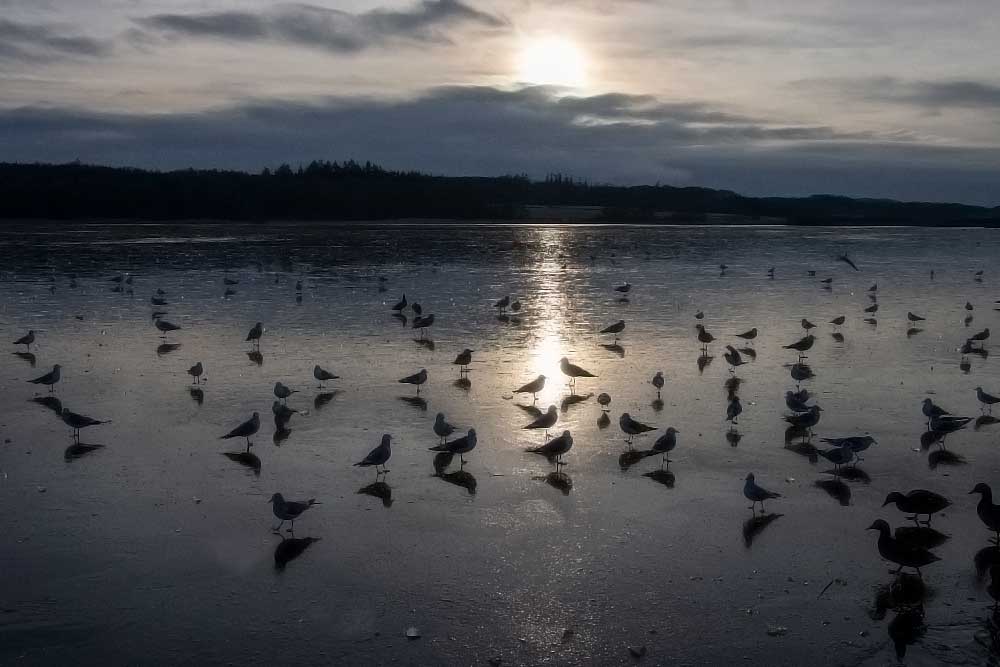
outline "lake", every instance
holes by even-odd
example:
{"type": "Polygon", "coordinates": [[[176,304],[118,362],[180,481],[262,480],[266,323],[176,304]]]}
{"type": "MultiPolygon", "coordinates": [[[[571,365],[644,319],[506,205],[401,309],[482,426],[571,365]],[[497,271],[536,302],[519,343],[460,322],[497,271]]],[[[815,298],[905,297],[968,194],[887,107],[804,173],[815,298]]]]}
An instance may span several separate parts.
{"type": "Polygon", "coordinates": [[[990,577],[976,572],[994,553],[970,492],[975,482],[1000,482],[1000,426],[984,418],[940,442],[927,442],[920,401],[928,397],[956,414],[981,417],[975,386],[1000,394],[1000,373],[988,352],[960,354],[966,337],[996,324],[998,233],[983,229],[587,226],[402,224],[344,225],[7,224],[0,232],[0,324],[8,351],[0,356],[0,501],[2,505],[0,664],[312,664],[502,665],[645,664],[869,665],[981,664],[992,655],[990,577]],[[932,523],[944,536],[918,595],[898,600],[912,580],[895,578],[876,548],[875,519],[906,526],[905,514],[882,503],[889,491],[934,490],[953,501],[932,523]],[[802,383],[824,410],[812,436],[787,431],[785,398],[796,353],[781,347],[803,337],[802,317],[818,325],[807,362],[816,376],[802,383]],[[562,470],[524,449],[542,444],[544,434],[520,428],[533,420],[531,396],[511,392],[541,373],[549,378],[536,406],[558,406],[553,435],[569,429],[575,441],[562,470]],[[681,433],[663,473],[660,457],[630,458],[617,420],[623,411],[659,430],[635,440],[643,451],[670,425],[681,433]],[[433,420],[438,411],[461,430],[476,428],[479,445],[465,459],[435,471],[433,420]],[[737,372],[743,412],[734,428],[726,421],[728,368],[723,347],[752,326],[761,331],[737,372]],[[822,438],[864,434],[878,439],[852,471],[840,475],[817,453],[822,438]],[[25,383],[61,364],[56,405],[111,423],[84,429],[78,446],[42,386],[25,383]],[[268,501],[274,493],[321,502],[280,535],[268,501]],[[355,467],[385,432],[394,438],[385,484],[377,487],[374,470],[355,467]],[[403,293],[436,318],[423,335],[391,313],[403,293]],[[741,491],[749,471],[760,485],[783,494],[754,515],[741,491]],[[263,422],[248,459],[241,439],[219,439],[257,410],[263,422]],[[272,414],[276,380],[298,391],[286,403],[297,412],[279,429],[272,414]],[[572,398],[558,362],[564,355],[598,377],[580,379],[572,398]],[[698,311],[716,340],[702,356],[694,327],[698,311]],[[452,362],[463,347],[475,350],[466,383],[452,362]],[[265,327],[258,356],[243,339],[258,320],[265,327]],[[321,390],[311,371],[316,363],[341,376],[321,390]],[[182,329],[161,337],[151,316],[154,309],[182,329]],[[420,391],[397,380],[423,368],[430,378],[420,391]],[[523,304],[500,318],[492,304],[506,294],[523,304]],[[597,331],[619,319],[627,324],[617,342],[597,331]],[[200,360],[206,370],[198,392],[186,370],[200,360]],[[29,354],[11,343],[31,329],[37,333],[29,354]],[[657,370],[666,377],[660,403],[650,381],[657,370]],[[611,395],[607,426],[596,395],[611,395]],[[915,328],[905,318],[909,310],[928,318],[915,328]],[[167,305],[151,305],[158,288],[167,305]],[[846,252],[860,271],[837,259],[846,252]]]}

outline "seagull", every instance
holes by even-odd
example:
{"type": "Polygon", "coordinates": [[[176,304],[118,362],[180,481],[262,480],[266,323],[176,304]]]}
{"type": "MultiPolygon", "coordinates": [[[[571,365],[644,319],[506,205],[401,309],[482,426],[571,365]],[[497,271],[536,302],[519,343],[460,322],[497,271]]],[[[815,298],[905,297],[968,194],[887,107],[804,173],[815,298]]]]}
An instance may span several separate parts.
{"type": "Polygon", "coordinates": [[[832,285],[833,279],[831,278],[826,278],[820,281],[824,286],[828,287],[832,285]]]}
{"type": "Polygon", "coordinates": [[[247,450],[251,446],[250,437],[258,432],[260,425],[259,412],[254,412],[251,418],[238,426],[219,439],[226,439],[242,437],[246,438],[247,450]]]}
{"type": "Polygon", "coordinates": [[[878,286],[877,282],[873,284],[868,288],[868,292],[872,292],[873,293],[878,291],[878,286]]]}
{"type": "Polygon", "coordinates": [[[981,498],[977,506],[977,513],[982,522],[991,530],[996,534],[996,541],[1000,545],[1000,506],[993,504],[992,499],[992,491],[990,486],[984,483],[978,483],[969,494],[980,494],[981,498]]]}
{"type": "Polygon", "coordinates": [[[369,454],[361,461],[353,465],[355,466],[366,467],[375,466],[377,478],[381,474],[390,472],[384,467],[391,455],[391,446],[390,448],[391,435],[384,434],[379,445],[369,452],[369,454]],[[383,471],[378,471],[381,465],[383,471]]]}
{"type": "Polygon", "coordinates": [[[974,342],[979,342],[981,343],[987,340],[990,336],[990,331],[988,327],[982,331],[972,336],[967,340],[974,342]]]}
{"type": "Polygon", "coordinates": [[[746,363],[742,358],[738,350],[729,345],[726,346],[727,351],[723,356],[728,364],[729,362],[731,372],[734,372],[737,367],[746,363]]]}
{"type": "Polygon", "coordinates": [[[248,333],[245,340],[251,342],[255,345],[259,345],[259,341],[264,331],[261,322],[257,322],[254,326],[248,333]]]}
{"type": "Polygon", "coordinates": [[[614,290],[621,293],[628,293],[631,289],[632,285],[626,281],[623,285],[615,287],[614,290]]]}
{"type": "Polygon", "coordinates": [[[233,285],[239,284],[239,280],[230,278],[226,277],[228,278],[224,278],[224,285],[230,286],[233,285]]]}
{"type": "Polygon", "coordinates": [[[920,575],[920,568],[940,560],[940,558],[924,548],[899,541],[892,536],[890,527],[886,521],[878,519],[867,529],[879,531],[878,546],[879,553],[884,559],[899,565],[896,573],[900,572],[903,567],[914,567],[920,575]]]}
{"type": "Polygon", "coordinates": [[[753,341],[757,337],[758,333],[758,329],[755,327],[745,332],[740,334],[736,334],[736,337],[740,338],[747,341],[753,341]]]}
{"type": "Polygon", "coordinates": [[[803,413],[810,410],[811,406],[807,405],[807,400],[802,400],[798,397],[796,392],[786,391],[785,398],[786,405],[791,412],[799,413],[803,413]]]}
{"type": "Polygon", "coordinates": [[[151,304],[155,306],[163,306],[167,305],[167,299],[157,296],[153,296],[150,300],[151,304]]]}
{"type": "Polygon", "coordinates": [[[877,444],[877,442],[872,436],[851,436],[840,438],[823,438],[820,440],[831,444],[835,447],[839,447],[848,448],[860,460],[864,459],[858,455],[869,448],[872,444],[877,444]]]}
{"type": "Polygon", "coordinates": [[[562,465],[562,456],[571,450],[573,443],[573,439],[569,430],[565,430],[561,435],[547,442],[542,446],[525,449],[527,452],[541,454],[558,465],[562,465]]]}
{"type": "Polygon", "coordinates": [[[537,393],[541,391],[545,385],[546,377],[543,375],[539,375],[536,379],[529,382],[517,389],[515,389],[512,393],[516,394],[525,393],[533,393],[533,400],[537,400],[537,393]]]}
{"type": "Polygon", "coordinates": [[[612,400],[610,395],[602,392],[597,398],[597,403],[601,406],[603,411],[606,412],[610,409],[608,407],[612,400]]]}
{"type": "Polygon", "coordinates": [[[35,342],[35,334],[34,330],[29,330],[27,334],[14,341],[13,345],[25,345],[29,352],[31,344],[35,342]]]}
{"type": "Polygon", "coordinates": [[[652,431],[657,430],[657,427],[653,427],[634,420],[628,413],[623,413],[620,417],[619,424],[621,429],[628,437],[626,441],[631,448],[634,436],[643,434],[652,431]]]}
{"type": "Polygon", "coordinates": [[[323,384],[327,381],[339,379],[339,377],[317,365],[315,365],[313,371],[314,378],[319,381],[319,388],[323,388],[323,384]]]}
{"type": "Polygon", "coordinates": [[[695,328],[698,332],[697,338],[702,344],[702,349],[707,350],[708,345],[715,340],[714,336],[707,331],[703,325],[697,324],[695,328]]]}
{"type": "Polygon", "coordinates": [[[550,405],[546,412],[530,423],[522,428],[532,430],[543,429],[547,437],[548,429],[555,425],[558,420],[558,411],[556,405],[550,405]]]}
{"type": "Polygon", "coordinates": [[[515,300],[511,305],[510,307],[512,311],[516,313],[520,312],[522,305],[520,301],[519,300],[515,300]]]}
{"type": "Polygon", "coordinates": [[[820,418],[820,413],[824,410],[817,405],[812,405],[808,411],[800,414],[790,415],[785,416],[784,420],[790,424],[797,427],[810,429],[817,424],[820,418]]]}
{"type": "Polygon", "coordinates": [[[867,313],[872,314],[878,311],[879,307],[878,303],[875,303],[870,306],[864,309],[864,312],[867,313]]]}
{"type": "Polygon", "coordinates": [[[508,294],[493,304],[494,306],[502,315],[510,303],[510,297],[508,294]]]}
{"type": "Polygon", "coordinates": [[[94,419],[90,417],[78,414],[71,411],[67,408],[63,408],[60,415],[63,422],[73,429],[73,438],[79,440],[79,431],[83,428],[109,423],[111,420],[103,421],[94,419]]]}
{"type": "Polygon", "coordinates": [[[829,322],[836,327],[838,327],[844,324],[846,320],[845,316],[842,315],[837,317],[829,322]]]}
{"type": "Polygon", "coordinates": [[[460,375],[469,371],[468,367],[471,363],[473,350],[467,348],[460,352],[452,363],[460,366],[460,375]]]}
{"type": "Polygon", "coordinates": [[[418,316],[422,315],[422,308],[421,304],[415,302],[411,304],[411,309],[413,310],[414,314],[418,316]]]}
{"type": "Polygon", "coordinates": [[[810,379],[815,375],[807,364],[797,363],[790,367],[790,376],[797,382],[799,382],[810,379]]]}
{"type": "Polygon", "coordinates": [[[977,398],[990,413],[992,410],[992,406],[1000,402],[1000,398],[989,394],[983,391],[981,387],[976,387],[976,392],[977,398]]]}
{"type": "Polygon", "coordinates": [[[419,394],[420,390],[420,386],[426,383],[428,375],[426,369],[421,369],[420,371],[414,374],[398,380],[398,383],[417,385],[417,393],[419,394]]]}
{"type": "Polygon", "coordinates": [[[695,319],[700,320],[704,319],[705,316],[703,311],[699,310],[695,315],[695,319]]]}
{"type": "Polygon", "coordinates": [[[938,406],[929,398],[924,398],[922,405],[922,412],[927,418],[929,422],[934,419],[947,415],[951,415],[951,413],[938,406]]]}
{"type": "Polygon", "coordinates": [[[273,390],[275,396],[280,399],[284,402],[291,394],[299,392],[296,390],[292,390],[288,387],[279,381],[275,383],[273,390]]]}
{"type": "Polygon", "coordinates": [[[203,373],[203,364],[199,361],[193,366],[188,369],[187,373],[194,378],[193,384],[201,384],[200,378],[203,373]]]}
{"type": "Polygon", "coordinates": [[[852,267],[855,271],[859,271],[859,269],[856,265],[847,254],[842,254],[837,257],[838,261],[842,261],[852,267]]]}
{"type": "Polygon", "coordinates": [[[661,391],[664,385],[664,379],[662,371],[658,371],[651,380],[651,384],[656,388],[657,392],[657,398],[659,399],[661,395],[661,391]]]}
{"type": "Polygon", "coordinates": [[[285,521],[291,521],[291,527],[287,532],[293,532],[294,528],[294,521],[314,505],[319,504],[314,498],[304,502],[294,501],[286,501],[281,493],[274,493],[269,501],[272,505],[272,510],[276,518],[280,520],[279,525],[273,531],[278,532],[285,521]]]}
{"type": "Polygon", "coordinates": [[[828,450],[817,450],[817,454],[835,465],[835,475],[839,470],[840,466],[848,464],[852,462],[854,458],[854,454],[849,447],[838,447],[828,450]]]}
{"type": "Polygon", "coordinates": [[[970,417],[960,417],[948,415],[941,415],[930,420],[930,429],[935,432],[948,434],[959,430],[963,428],[974,420],[970,417]]]}
{"type": "Polygon", "coordinates": [[[413,318],[412,328],[421,330],[421,337],[423,337],[425,329],[433,325],[435,318],[433,313],[426,316],[417,316],[413,318]]]}
{"type": "Polygon", "coordinates": [[[570,378],[570,386],[575,388],[576,379],[582,377],[598,377],[579,366],[570,363],[566,357],[560,358],[560,368],[563,374],[570,378]]]}
{"type": "Polygon", "coordinates": [[[809,332],[810,329],[816,328],[816,324],[811,323],[808,319],[804,318],[801,321],[802,328],[809,332]]]}
{"type": "Polygon", "coordinates": [[[970,302],[966,302],[965,306],[965,310],[969,311],[973,311],[974,310],[974,306],[970,302]]]}
{"type": "Polygon", "coordinates": [[[746,477],[743,493],[746,498],[752,501],[751,509],[754,510],[758,501],[761,505],[761,511],[764,512],[764,501],[768,499],[780,498],[782,494],[769,491],[757,485],[753,473],[749,473],[746,477]]]}
{"type": "Polygon", "coordinates": [[[918,489],[904,494],[896,491],[889,493],[886,498],[883,507],[894,503],[899,510],[914,515],[908,518],[920,525],[919,515],[927,514],[926,526],[930,525],[932,515],[950,506],[952,502],[938,494],[928,490],[918,489]]]}
{"type": "Polygon", "coordinates": [[[459,454],[461,463],[464,465],[464,454],[473,450],[477,444],[477,437],[475,429],[469,429],[467,435],[452,441],[443,443],[429,449],[429,451],[444,452],[452,454],[459,454]]]}
{"type": "Polygon", "coordinates": [[[54,391],[54,385],[60,381],[61,377],[61,365],[55,364],[52,371],[32,380],[28,380],[29,383],[47,385],[50,392],[54,391]]]}
{"type": "Polygon", "coordinates": [[[453,433],[456,429],[453,425],[449,424],[445,419],[444,413],[437,413],[433,427],[434,433],[440,437],[440,443],[444,443],[446,438],[453,433]]]}
{"type": "Polygon", "coordinates": [[[740,400],[738,396],[733,396],[727,407],[727,413],[726,420],[734,425],[738,423],[738,418],[743,410],[740,400]]]}
{"type": "Polygon", "coordinates": [[[172,331],[180,330],[181,327],[170,322],[162,319],[157,318],[154,322],[155,327],[161,332],[165,334],[172,331]]]}
{"type": "Polygon", "coordinates": [[[810,334],[797,341],[788,345],[783,346],[784,349],[790,349],[799,352],[799,360],[807,358],[803,353],[811,349],[815,341],[815,336],[810,334]]]}
{"type": "Polygon", "coordinates": [[[926,318],[913,313],[908,311],[907,316],[908,321],[912,323],[920,322],[926,320],[926,318]]]}
{"type": "Polygon", "coordinates": [[[625,328],[625,324],[624,320],[620,320],[606,327],[599,332],[601,334],[614,334],[614,341],[617,342],[618,340],[618,334],[622,332],[625,328]]]}
{"type": "Polygon", "coordinates": [[[671,462],[666,456],[676,447],[677,441],[677,436],[680,432],[672,427],[668,427],[665,433],[656,440],[651,450],[652,452],[661,454],[661,469],[665,463],[671,462]]]}
{"type": "Polygon", "coordinates": [[[408,305],[405,293],[404,293],[400,301],[395,304],[392,308],[392,310],[398,313],[405,309],[408,305]]]}

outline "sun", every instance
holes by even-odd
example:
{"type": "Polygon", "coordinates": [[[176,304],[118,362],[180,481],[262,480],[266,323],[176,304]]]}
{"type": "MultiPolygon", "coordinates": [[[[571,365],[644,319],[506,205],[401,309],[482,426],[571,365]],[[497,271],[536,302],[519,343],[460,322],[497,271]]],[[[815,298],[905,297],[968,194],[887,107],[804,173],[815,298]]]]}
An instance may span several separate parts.
{"type": "Polygon", "coordinates": [[[537,85],[550,85],[579,88],[586,84],[586,60],[580,49],[570,40],[559,37],[545,37],[528,40],[519,54],[517,65],[519,82],[537,85]]]}

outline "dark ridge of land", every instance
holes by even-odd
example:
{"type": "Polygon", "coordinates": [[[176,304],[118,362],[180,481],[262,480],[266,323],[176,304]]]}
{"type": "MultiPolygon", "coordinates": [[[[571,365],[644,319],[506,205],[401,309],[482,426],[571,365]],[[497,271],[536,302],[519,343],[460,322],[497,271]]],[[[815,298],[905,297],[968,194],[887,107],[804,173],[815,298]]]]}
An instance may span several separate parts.
{"type": "Polygon", "coordinates": [[[296,169],[286,165],[256,174],[237,171],[205,170],[157,171],[75,164],[0,164],[0,219],[84,220],[88,219],[174,221],[207,219],[241,221],[288,220],[382,220],[408,218],[475,220],[483,219],[646,222],[669,224],[905,225],[1000,227],[1000,209],[950,203],[905,202],[826,195],[803,197],[746,197],[727,190],[663,185],[618,186],[593,184],[554,174],[539,182],[524,176],[480,177],[451,177],[387,170],[371,163],[314,162],[296,169]]]}

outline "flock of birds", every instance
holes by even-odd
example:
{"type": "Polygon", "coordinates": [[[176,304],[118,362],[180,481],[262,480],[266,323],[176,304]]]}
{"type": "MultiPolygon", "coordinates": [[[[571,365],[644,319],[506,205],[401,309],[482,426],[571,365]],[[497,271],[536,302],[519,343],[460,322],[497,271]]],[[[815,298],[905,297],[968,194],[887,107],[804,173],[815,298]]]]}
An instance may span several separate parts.
{"type": "MultiPolygon", "coordinates": [[[[824,410],[800,384],[813,376],[806,357],[815,344],[817,325],[806,319],[800,320],[805,336],[782,347],[796,354],[789,373],[797,385],[785,394],[788,428],[808,441],[824,410]]],[[[557,476],[575,442],[569,429],[551,437],[549,433],[559,422],[558,408],[551,404],[544,412],[533,406],[550,378],[540,375],[513,390],[513,394],[532,395],[532,406],[524,406],[535,418],[522,429],[542,432],[542,443],[525,451],[545,457],[554,467],[557,476]]],[[[731,425],[727,437],[734,446],[740,437],[737,427],[743,408],[738,392],[742,381],[736,371],[757,356],[753,345],[759,334],[757,327],[732,336],[742,348],[728,343],[723,354],[728,366],[726,420],[731,425]]],[[[635,450],[635,439],[660,429],[622,413],[618,420],[627,448],[622,458],[623,466],[649,456],[660,456],[660,471],[670,464],[669,454],[677,447],[680,431],[672,426],[665,429],[648,450],[635,450]]],[[[877,547],[882,557],[902,568],[920,569],[939,560],[925,544],[893,533],[888,523],[880,518],[868,528],[879,532],[877,547]]],[[[893,491],[887,495],[884,505],[893,504],[919,527],[929,528],[933,516],[951,505],[949,500],[930,490],[916,489],[905,492],[893,491]]],[[[479,442],[474,427],[451,440],[458,430],[438,412],[432,429],[439,442],[428,449],[449,461],[457,455],[462,467],[479,442]]],[[[831,447],[814,452],[834,465],[835,474],[863,459],[861,454],[878,443],[870,434],[852,434],[821,439],[831,447]]],[[[929,429],[925,436],[932,442],[943,442],[948,435],[966,427],[974,418],[954,415],[927,398],[921,407],[929,429]]],[[[990,485],[979,483],[969,492],[981,496],[976,510],[983,524],[995,534],[994,543],[1000,545],[1000,505],[994,504],[990,485]]],[[[275,531],[290,521],[289,533],[294,530],[294,522],[319,502],[287,500],[279,491],[269,499],[274,516],[280,521],[275,531]]],[[[383,434],[378,445],[353,465],[375,469],[376,483],[390,472],[387,467],[392,455],[392,435],[383,434]]],[[[758,504],[764,517],[764,502],[780,499],[782,495],[759,485],[753,472],[744,478],[742,491],[755,518],[758,504]]],[[[256,412],[220,438],[245,440],[245,451],[231,454],[253,460],[251,439],[261,428],[260,414],[256,412]]],[[[405,295],[390,308],[393,315],[402,319],[407,308],[413,312],[412,326],[422,334],[436,322],[434,313],[425,313],[419,303],[409,303],[405,295]]],[[[66,409],[59,404],[57,411],[78,444],[80,430],[110,423],[66,409]]],[[[275,422],[281,427],[295,413],[285,402],[296,391],[278,381],[273,387],[275,422]]],[[[694,335],[701,348],[700,370],[711,360],[710,349],[718,340],[701,322],[705,313],[697,312],[694,335]]],[[[558,364],[573,396],[578,381],[596,378],[595,374],[563,357],[558,364]]],[[[990,332],[988,328],[967,337],[961,348],[963,356],[974,352],[984,354],[990,332]]],[[[56,363],[50,372],[27,381],[47,388],[51,396],[62,378],[62,367],[56,363]]],[[[523,304],[506,296],[493,305],[501,318],[520,312],[523,304]]],[[[398,379],[399,383],[415,386],[417,395],[429,379],[427,368],[398,379]]],[[[258,321],[245,335],[253,353],[258,350],[266,329],[258,321]]],[[[453,361],[463,379],[476,352],[464,348],[453,361]]],[[[164,336],[182,328],[162,318],[164,311],[154,311],[153,323],[164,336]]],[[[976,396],[987,415],[1000,398],[976,386],[976,396]]],[[[600,335],[612,336],[616,345],[627,324],[623,319],[598,330],[600,335]]],[[[320,388],[340,377],[316,364],[312,373],[320,388]]],[[[602,410],[600,426],[608,426],[611,397],[603,392],[596,399],[602,410]]],[[[877,283],[867,291],[872,303],[863,311],[870,320],[879,310],[877,283]]],[[[200,361],[187,370],[193,385],[199,385],[206,370],[200,361]]],[[[666,381],[661,370],[649,380],[659,399],[666,381]]],[[[848,319],[842,314],[829,321],[834,339],[843,340],[838,328],[848,319]]],[[[36,340],[35,330],[13,342],[29,351],[36,340]]],[[[161,289],[150,298],[154,308],[167,305],[167,297],[161,289]]],[[[927,319],[910,311],[906,317],[911,330],[927,319]]],[[[626,282],[613,289],[624,298],[634,287],[626,282]]],[[[842,255],[839,259],[858,270],[852,259],[842,255]]],[[[227,290],[238,281],[226,277],[227,290]]],[[[828,289],[833,279],[823,279],[821,284],[828,289]]],[[[966,311],[973,311],[972,303],[966,303],[966,311]]]]}

